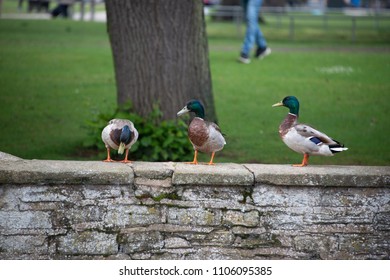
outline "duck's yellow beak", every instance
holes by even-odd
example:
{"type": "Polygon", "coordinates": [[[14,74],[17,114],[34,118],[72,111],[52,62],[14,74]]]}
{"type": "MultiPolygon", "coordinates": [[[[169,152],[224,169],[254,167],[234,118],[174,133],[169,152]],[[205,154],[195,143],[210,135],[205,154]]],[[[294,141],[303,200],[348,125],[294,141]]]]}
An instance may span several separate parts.
{"type": "Polygon", "coordinates": [[[182,110],[177,113],[177,116],[180,116],[186,113],[190,112],[190,111],[187,107],[186,105],[182,110]]]}
{"type": "Polygon", "coordinates": [[[283,106],[285,105],[281,102],[279,102],[277,103],[272,105],[272,107],[276,107],[283,106]]]}

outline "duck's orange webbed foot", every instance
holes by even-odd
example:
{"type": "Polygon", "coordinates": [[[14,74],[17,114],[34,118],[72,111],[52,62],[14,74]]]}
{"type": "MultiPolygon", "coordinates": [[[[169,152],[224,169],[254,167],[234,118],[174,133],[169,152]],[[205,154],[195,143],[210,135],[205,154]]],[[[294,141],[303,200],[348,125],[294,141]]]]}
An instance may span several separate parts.
{"type": "Polygon", "coordinates": [[[132,163],[132,161],[130,160],[128,160],[128,155],[129,151],[130,150],[126,149],[125,159],[119,162],[124,163],[132,163]]]}
{"type": "Polygon", "coordinates": [[[113,162],[115,161],[111,159],[110,154],[110,150],[111,149],[107,148],[107,157],[104,161],[103,159],[103,162],[113,162]]]}
{"type": "Polygon", "coordinates": [[[215,152],[213,152],[211,156],[210,163],[209,161],[208,165],[215,165],[215,163],[213,162],[215,154],[215,152]]]}
{"type": "Polygon", "coordinates": [[[309,156],[308,154],[304,154],[304,157],[301,164],[294,164],[293,167],[304,167],[308,165],[309,156]]]}
{"type": "Polygon", "coordinates": [[[197,165],[198,164],[197,155],[198,153],[195,149],[194,158],[192,162],[186,162],[186,164],[193,164],[197,165]]]}

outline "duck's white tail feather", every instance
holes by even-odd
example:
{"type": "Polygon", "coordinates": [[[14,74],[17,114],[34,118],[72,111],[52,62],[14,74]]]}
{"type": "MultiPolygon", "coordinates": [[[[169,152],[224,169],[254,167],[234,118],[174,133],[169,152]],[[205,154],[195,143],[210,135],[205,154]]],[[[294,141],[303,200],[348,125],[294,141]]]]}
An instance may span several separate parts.
{"type": "Polygon", "coordinates": [[[121,142],[119,146],[118,153],[119,154],[123,154],[125,149],[125,143],[121,142]]]}
{"type": "Polygon", "coordinates": [[[332,153],[336,153],[341,152],[347,150],[348,150],[348,148],[343,146],[330,145],[329,148],[330,149],[332,153]]]}

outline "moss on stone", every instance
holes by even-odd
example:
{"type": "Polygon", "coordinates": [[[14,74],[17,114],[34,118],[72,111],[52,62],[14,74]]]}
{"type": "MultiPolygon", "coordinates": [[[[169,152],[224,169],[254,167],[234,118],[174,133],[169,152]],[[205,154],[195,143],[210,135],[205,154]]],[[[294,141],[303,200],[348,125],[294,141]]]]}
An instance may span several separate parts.
{"type": "Polygon", "coordinates": [[[246,188],[245,190],[241,192],[241,193],[243,197],[243,199],[238,201],[240,202],[238,203],[243,203],[243,204],[247,203],[247,199],[250,198],[253,202],[253,198],[252,196],[253,192],[253,188],[246,188]]]}
{"type": "Polygon", "coordinates": [[[180,196],[175,192],[171,192],[173,193],[163,193],[157,196],[151,198],[155,201],[158,202],[159,202],[164,199],[177,200],[181,200],[180,196]]]}

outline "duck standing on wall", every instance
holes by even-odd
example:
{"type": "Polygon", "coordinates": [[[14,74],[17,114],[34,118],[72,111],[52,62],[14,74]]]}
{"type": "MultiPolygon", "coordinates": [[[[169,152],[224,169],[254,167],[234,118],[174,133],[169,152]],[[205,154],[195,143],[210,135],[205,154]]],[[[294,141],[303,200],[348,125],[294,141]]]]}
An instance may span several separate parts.
{"type": "Polygon", "coordinates": [[[133,144],[137,141],[138,137],[138,132],[131,121],[124,119],[113,119],[109,121],[107,126],[103,130],[101,135],[102,139],[105,144],[107,151],[107,158],[104,162],[111,162],[113,161],[110,156],[110,148],[118,150],[118,154],[123,154],[126,150],[125,159],[120,162],[129,163],[128,156],[129,150],[133,144]]]}
{"type": "Polygon", "coordinates": [[[211,153],[211,157],[209,165],[213,165],[214,156],[216,152],[222,150],[226,142],[223,136],[219,127],[215,123],[206,121],[204,119],[205,114],[203,105],[197,100],[190,100],[182,110],[177,113],[177,116],[180,116],[186,113],[191,112],[196,113],[194,118],[189,125],[188,130],[188,136],[193,146],[195,151],[193,161],[189,164],[198,164],[197,156],[199,151],[205,153],[211,153]]]}
{"type": "Polygon", "coordinates": [[[279,134],[285,144],[293,150],[304,155],[302,163],[293,165],[297,167],[302,167],[308,165],[309,156],[314,155],[331,156],[335,153],[341,152],[348,149],[342,144],[323,133],[305,124],[298,124],[299,106],[299,100],[294,96],[287,96],[280,102],[273,105],[273,107],[282,106],[289,108],[289,113],[280,125],[279,128],[279,134]]]}

